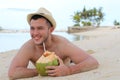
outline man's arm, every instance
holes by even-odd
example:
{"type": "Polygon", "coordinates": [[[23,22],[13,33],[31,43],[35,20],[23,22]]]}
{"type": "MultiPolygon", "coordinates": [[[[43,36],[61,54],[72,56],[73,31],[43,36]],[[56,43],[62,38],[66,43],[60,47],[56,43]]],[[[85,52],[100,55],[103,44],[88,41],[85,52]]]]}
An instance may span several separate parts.
{"type": "Polygon", "coordinates": [[[97,60],[84,51],[78,47],[70,43],[66,43],[68,44],[66,48],[67,52],[65,52],[69,54],[67,54],[70,58],[75,64],[76,65],[69,66],[70,74],[72,74],[86,71],[91,70],[97,68],[99,64],[98,64],[97,60]],[[68,48],[70,49],[67,49],[68,48]]]}
{"type": "Polygon", "coordinates": [[[27,68],[27,67],[29,63],[29,61],[32,55],[31,56],[31,52],[30,51],[29,53],[30,49],[24,45],[19,51],[18,53],[14,58],[11,63],[9,70],[8,75],[10,79],[11,80],[18,79],[19,78],[23,78],[30,77],[38,75],[37,71],[35,70],[37,69],[33,69],[27,68]]]}
{"type": "Polygon", "coordinates": [[[10,78],[8,79],[13,80],[21,78],[26,78],[30,77],[37,76],[38,73],[37,73],[36,69],[29,69],[21,67],[17,67],[19,68],[15,68],[15,70],[13,70],[14,72],[9,71],[9,75],[8,73],[9,77],[10,78]]]}
{"type": "Polygon", "coordinates": [[[63,54],[69,57],[75,64],[75,65],[68,66],[64,65],[61,59],[59,58],[60,65],[58,66],[49,66],[47,67],[47,71],[48,75],[53,76],[63,76],[72,74],[79,73],[85,71],[91,70],[97,68],[98,67],[98,63],[96,59],[91,56],[84,51],[78,47],[70,43],[67,43],[63,46],[65,46],[63,49],[64,53],[63,51],[63,54]]]}
{"type": "Polygon", "coordinates": [[[82,72],[88,71],[94,69],[98,67],[98,62],[93,58],[89,56],[89,57],[86,58],[86,59],[79,63],[77,63],[74,65],[67,67],[69,68],[69,72],[71,72],[68,74],[72,74],[82,72]]]}
{"type": "Polygon", "coordinates": [[[69,75],[82,72],[87,71],[94,69],[98,67],[98,63],[95,59],[91,57],[87,57],[86,59],[81,62],[77,63],[74,65],[67,66],[63,63],[62,59],[59,58],[58,61],[59,59],[59,66],[48,66],[46,67],[48,75],[51,76],[62,76],[69,75]]]}

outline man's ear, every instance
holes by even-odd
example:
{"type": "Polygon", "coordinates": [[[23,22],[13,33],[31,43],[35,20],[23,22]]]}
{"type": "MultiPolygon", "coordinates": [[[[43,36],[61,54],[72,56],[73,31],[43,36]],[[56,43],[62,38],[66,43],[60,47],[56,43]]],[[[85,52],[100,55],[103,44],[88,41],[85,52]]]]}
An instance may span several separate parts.
{"type": "Polygon", "coordinates": [[[54,31],[54,27],[50,27],[50,32],[53,32],[54,31]]]}

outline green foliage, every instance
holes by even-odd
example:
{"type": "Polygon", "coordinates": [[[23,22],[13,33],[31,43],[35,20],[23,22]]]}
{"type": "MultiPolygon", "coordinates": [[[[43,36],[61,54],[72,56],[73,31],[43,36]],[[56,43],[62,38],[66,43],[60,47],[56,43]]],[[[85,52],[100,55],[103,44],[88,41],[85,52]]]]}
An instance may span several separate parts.
{"type": "Polygon", "coordinates": [[[82,21],[83,26],[91,26],[91,22],[86,22],[82,21]]]}
{"type": "Polygon", "coordinates": [[[95,8],[91,9],[88,10],[84,7],[82,11],[79,11],[75,12],[73,16],[72,17],[72,18],[75,23],[75,25],[78,24],[76,25],[80,24],[78,25],[82,24],[84,26],[89,26],[93,25],[94,26],[99,26],[100,24],[104,19],[104,13],[102,11],[102,7],[101,7],[98,9],[95,8]]]}
{"type": "Polygon", "coordinates": [[[74,26],[80,26],[79,22],[80,24],[80,17],[79,12],[75,12],[73,18],[74,23],[75,22],[74,26]]]}
{"type": "Polygon", "coordinates": [[[115,19],[113,23],[115,26],[120,25],[120,22],[119,22],[116,20],[115,19]]]}
{"type": "Polygon", "coordinates": [[[91,22],[87,22],[87,25],[90,26],[91,26],[91,22]]]}
{"type": "Polygon", "coordinates": [[[0,25],[0,30],[2,30],[2,27],[0,25]]]}
{"type": "Polygon", "coordinates": [[[80,26],[79,22],[78,24],[74,24],[75,28],[77,26],[80,26]]]}

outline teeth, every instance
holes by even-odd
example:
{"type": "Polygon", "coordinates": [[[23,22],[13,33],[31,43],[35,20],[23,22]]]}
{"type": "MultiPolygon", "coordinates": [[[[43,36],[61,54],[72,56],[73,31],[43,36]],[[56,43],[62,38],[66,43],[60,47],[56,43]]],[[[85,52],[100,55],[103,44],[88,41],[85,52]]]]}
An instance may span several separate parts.
{"type": "Polygon", "coordinates": [[[38,37],[35,37],[35,39],[38,39],[38,37]]]}
{"type": "Polygon", "coordinates": [[[34,37],[37,39],[39,37],[34,37]]]}

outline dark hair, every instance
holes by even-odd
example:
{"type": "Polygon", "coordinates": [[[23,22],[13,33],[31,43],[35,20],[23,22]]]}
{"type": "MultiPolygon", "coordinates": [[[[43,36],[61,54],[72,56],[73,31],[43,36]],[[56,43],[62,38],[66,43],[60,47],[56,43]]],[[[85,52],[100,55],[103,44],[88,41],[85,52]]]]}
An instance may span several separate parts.
{"type": "Polygon", "coordinates": [[[47,23],[52,27],[53,26],[51,22],[46,18],[43,16],[39,15],[35,14],[37,15],[33,15],[30,20],[31,22],[32,19],[36,20],[40,18],[42,18],[46,19],[47,23]]]}

